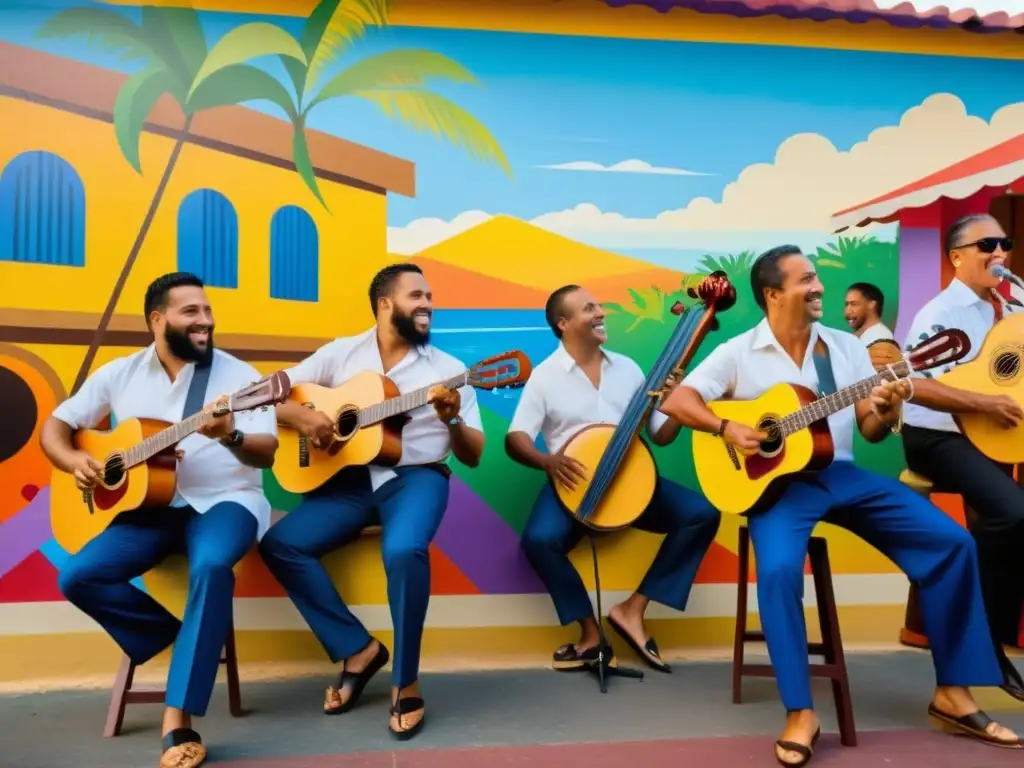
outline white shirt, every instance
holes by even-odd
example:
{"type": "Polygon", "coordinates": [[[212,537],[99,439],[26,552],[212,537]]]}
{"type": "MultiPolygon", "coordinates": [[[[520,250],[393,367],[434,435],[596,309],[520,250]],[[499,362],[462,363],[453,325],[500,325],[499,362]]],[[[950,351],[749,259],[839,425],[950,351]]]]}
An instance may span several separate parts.
{"type": "Polygon", "coordinates": [[[877,341],[889,339],[895,339],[890,329],[881,322],[878,322],[868,328],[858,337],[862,344],[866,347],[872,343],[877,341]]]}
{"type": "MultiPolygon", "coordinates": [[[[508,432],[523,432],[533,440],[541,433],[549,454],[556,454],[571,437],[584,428],[596,424],[618,425],[635,393],[645,385],[646,377],[640,367],[629,357],[602,349],[603,357],[599,384],[597,388],[560,343],[558,348],[534,369],[524,387],[508,432]]],[[[654,409],[648,421],[649,432],[656,432],[669,418],[654,409]]]]}
{"type": "MultiPolygon", "coordinates": [[[[836,330],[814,323],[811,328],[811,336],[802,365],[798,367],[780,345],[765,319],[752,329],[721,343],[692,371],[684,378],[682,384],[696,390],[707,403],[727,397],[740,400],[754,399],[779,383],[799,384],[820,392],[816,368],[812,357],[815,344],[820,337],[827,346],[836,388],[840,390],[876,374],[866,347],[853,334],[836,330]]],[[[854,406],[850,406],[827,418],[833,442],[835,461],[853,461],[853,433],[856,422],[854,406]]]]}
{"type": "MultiPolygon", "coordinates": [[[[961,329],[968,336],[971,346],[968,353],[958,364],[969,362],[978,354],[986,336],[994,324],[995,310],[991,303],[981,298],[959,279],[954,278],[948,286],[920,309],[914,319],[904,344],[905,353],[940,331],[951,328],[961,329]]],[[[904,405],[904,422],[913,426],[951,432],[960,432],[951,414],[937,411],[909,402],[904,405]]],[[[914,373],[914,377],[934,378],[950,371],[954,365],[948,365],[914,373]]]]}
{"type": "MultiPolygon", "coordinates": [[[[384,375],[383,365],[377,340],[377,329],[376,326],[357,336],[339,338],[324,345],[310,356],[286,372],[292,384],[311,383],[331,388],[339,386],[353,376],[367,370],[384,375]]],[[[439,419],[433,406],[429,404],[408,412],[411,419],[402,430],[402,454],[398,466],[443,462],[450,454],[450,435],[447,425],[439,419]]],[[[430,345],[411,348],[404,358],[386,374],[403,394],[423,387],[441,383],[466,371],[467,367],[460,360],[430,345]]],[[[461,400],[460,415],[467,426],[482,432],[483,427],[475,391],[469,385],[459,388],[461,400]]],[[[376,489],[398,475],[388,467],[370,465],[369,470],[372,488],[376,489]]]]}
{"type": "MultiPolygon", "coordinates": [[[[153,344],[147,348],[105,364],[88,377],[77,393],[56,407],[52,415],[74,429],[93,428],[109,414],[117,424],[132,418],[157,419],[172,423],[181,422],[187,394],[195,368],[194,362],[185,365],[172,383],[156,354],[153,344]]],[[[193,433],[176,445],[185,454],[177,465],[177,488],[171,507],[191,506],[197,513],[205,513],[217,503],[231,501],[239,503],[252,513],[257,521],[257,537],[261,538],[269,526],[271,508],[263,492],[262,470],[244,464],[218,440],[193,433]]],[[[222,394],[230,394],[263,378],[254,367],[223,351],[215,350],[203,404],[207,404],[222,394]]],[[[276,413],[272,404],[266,411],[260,410],[234,413],[235,428],[249,434],[277,434],[276,413]]]]}

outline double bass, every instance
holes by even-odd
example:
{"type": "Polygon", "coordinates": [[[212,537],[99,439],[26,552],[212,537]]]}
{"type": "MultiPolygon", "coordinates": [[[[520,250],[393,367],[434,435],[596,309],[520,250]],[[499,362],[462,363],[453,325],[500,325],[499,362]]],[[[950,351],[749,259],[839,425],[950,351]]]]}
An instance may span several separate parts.
{"type": "Polygon", "coordinates": [[[554,490],[560,502],[569,514],[582,524],[595,531],[611,531],[627,527],[638,519],[651,502],[657,485],[657,470],[652,451],[640,435],[653,410],[665,395],[665,387],[670,375],[679,376],[690,362],[708,332],[716,327],[715,314],[730,308],[736,302],[736,292],[723,271],[715,271],[687,293],[701,302],[685,310],[679,301],[670,310],[680,318],[667,344],[654,364],[643,385],[632,397],[618,425],[595,424],[578,431],[558,452],[583,464],[585,479],[572,488],[554,482],[554,490]]]}

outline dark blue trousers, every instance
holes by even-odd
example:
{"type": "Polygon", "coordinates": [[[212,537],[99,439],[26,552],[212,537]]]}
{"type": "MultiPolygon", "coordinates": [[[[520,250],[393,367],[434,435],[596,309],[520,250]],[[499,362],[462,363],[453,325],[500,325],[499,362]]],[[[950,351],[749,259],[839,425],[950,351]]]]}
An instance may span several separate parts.
{"type": "Polygon", "coordinates": [[[59,574],[59,589],[70,602],[97,621],[136,664],[143,664],[164,649],[174,643],[166,692],[166,705],[199,717],[205,714],[214,685],[231,618],[235,579],[233,569],[256,541],[257,519],[239,503],[221,502],[202,515],[189,508],[135,510],[121,514],[99,535],[69,559],[59,574]],[[185,553],[189,563],[189,592],[182,622],[152,598],[130,583],[171,555],[185,553]]]}
{"type": "Polygon", "coordinates": [[[395,686],[403,689],[417,680],[423,628],[430,596],[430,567],[428,550],[443,517],[449,499],[449,479],[436,469],[412,466],[396,468],[397,476],[373,492],[368,473],[364,467],[348,468],[306,498],[267,532],[259,547],[269,569],[280,582],[333,663],[341,661],[364,649],[372,637],[341,599],[320,559],[325,555],[357,537],[362,529],[379,521],[382,528],[382,557],[386,574],[395,641],[392,675],[395,686]]]}
{"type": "Polygon", "coordinates": [[[850,462],[837,462],[809,479],[795,480],[771,509],[750,515],[748,522],[755,553],[759,614],[783,704],[789,712],[813,708],[803,607],[804,565],[809,538],[816,523],[822,520],[848,529],[891,559],[913,581],[917,581],[925,630],[931,643],[937,686],[999,686],[1003,679],[993,648],[981,595],[975,544],[969,533],[937,508],[898,481],[857,468],[850,462]]]}
{"type": "MultiPolygon", "coordinates": [[[[720,523],[720,514],[702,495],[660,477],[651,503],[634,525],[637,529],[666,535],[638,590],[645,597],[681,611],[685,609],[697,570],[716,534],[720,523]]],[[[547,483],[539,494],[522,535],[521,547],[551,596],[560,622],[565,625],[593,616],[593,608],[582,579],[568,557],[568,552],[578,543],[585,529],[562,508],[551,485],[547,483]]]]}

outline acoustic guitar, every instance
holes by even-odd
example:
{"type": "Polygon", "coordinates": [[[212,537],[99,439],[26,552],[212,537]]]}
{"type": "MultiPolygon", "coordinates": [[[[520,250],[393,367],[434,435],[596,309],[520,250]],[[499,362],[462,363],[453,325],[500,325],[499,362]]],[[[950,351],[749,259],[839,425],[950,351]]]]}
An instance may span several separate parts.
{"type": "MultiPolygon", "coordinates": [[[[951,387],[984,395],[1008,395],[1024,409],[1024,313],[1014,313],[1006,316],[994,325],[987,334],[976,357],[937,377],[936,380],[951,387]]],[[[967,439],[982,453],[997,462],[1012,464],[1024,462],[1024,423],[1012,428],[1005,428],[985,413],[955,414],[953,419],[967,439]]]]}
{"type": "Polygon", "coordinates": [[[560,483],[553,483],[556,495],[567,512],[582,524],[596,531],[611,531],[629,526],[640,516],[651,502],[657,483],[657,469],[650,446],[639,436],[653,409],[662,399],[669,375],[679,375],[690,362],[706,334],[714,328],[716,312],[727,310],[735,303],[736,295],[724,272],[716,272],[687,292],[702,303],[685,311],[678,301],[670,310],[681,317],[666,346],[652,367],[643,386],[633,395],[618,425],[596,424],[580,430],[558,451],[583,464],[585,478],[572,489],[560,483]]]}
{"type": "Polygon", "coordinates": [[[102,465],[100,483],[84,493],[76,486],[74,476],[57,469],[52,472],[50,488],[51,527],[56,540],[67,553],[73,554],[98,535],[122,512],[142,508],[168,507],[176,493],[177,444],[198,430],[208,419],[274,405],[285,400],[291,387],[286,373],[278,372],[239,390],[214,406],[209,417],[203,409],[178,423],[146,418],[127,418],[111,430],[79,429],[72,434],[74,448],[85,451],[102,465]]]}
{"type": "Polygon", "coordinates": [[[720,418],[752,426],[768,435],[756,452],[746,457],[721,438],[706,432],[694,430],[692,439],[693,455],[697,477],[703,493],[710,503],[724,514],[744,515],[771,506],[785,490],[787,481],[798,474],[822,470],[831,464],[834,456],[834,446],[827,418],[869,396],[872,389],[884,381],[894,381],[909,376],[911,371],[920,371],[957,361],[970,351],[970,342],[962,330],[945,330],[922,342],[903,359],[887,365],[875,375],[821,398],[808,387],[784,383],[776,385],[753,400],[717,400],[707,405],[720,418]]]}
{"type": "Polygon", "coordinates": [[[345,467],[373,464],[393,466],[400,461],[402,453],[402,429],[409,419],[408,412],[427,404],[430,390],[439,385],[450,390],[469,385],[482,390],[523,387],[533,370],[525,353],[513,350],[481,361],[451,379],[402,394],[390,378],[372,371],[362,371],[335,388],[306,383],[294,385],[288,399],[305,407],[321,411],[329,416],[335,424],[334,440],[327,446],[315,449],[307,436],[283,424],[279,425],[279,448],[273,469],[274,474],[280,486],[291,493],[304,494],[318,488],[345,467]]]}

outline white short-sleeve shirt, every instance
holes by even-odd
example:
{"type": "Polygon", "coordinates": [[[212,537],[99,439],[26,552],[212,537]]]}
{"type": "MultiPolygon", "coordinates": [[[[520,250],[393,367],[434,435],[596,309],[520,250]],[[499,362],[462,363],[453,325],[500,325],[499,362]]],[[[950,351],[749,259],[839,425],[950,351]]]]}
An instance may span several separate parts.
{"type": "Polygon", "coordinates": [[[894,339],[893,333],[884,323],[878,322],[863,331],[858,338],[865,347],[877,341],[884,340],[894,339]]]}
{"type": "MultiPolygon", "coordinates": [[[[523,432],[533,440],[541,433],[549,453],[556,454],[571,437],[584,428],[596,424],[617,425],[634,395],[645,385],[646,377],[640,367],[629,357],[604,349],[599,387],[595,388],[591,381],[560,343],[558,348],[534,369],[524,387],[508,432],[523,432]]],[[[655,433],[669,418],[655,409],[648,420],[648,430],[655,433]]]]}
{"type": "MultiPolygon", "coordinates": [[[[367,370],[385,375],[377,338],[377,329],[375,325],[369,330],[356,336],[339,338],[324,345],[309,357],[286,371],[292,384],[309,383],[327,387],[337,387],[353,376],[367,370]]],[[[438,417],[432,405],[428,404],[409,412],[411,419],[402,430],[402,454],[398,466],[418,465],[445,461],[451,452],[449,428],[438,417]]],[[[464,372],[468,367],[456,358],[431,345],[412,347],[408,354],[386,374],[403,394],[423,387],[441,383],[464,372]]],[[[459,389],[461,401],[460,414],[466,425],[482,432],[483,426],[475,390],[467,384],[459,389]]],[[[372,488],[376,489],[397,475],[388,467],[369,465],[372,488]]]]}
{"type": "MultiPolygon", "coordinates": [[[[154,344],[140,351],[105,364],[88,377],[78,392],[56,407],[52,415],[73,429],[93,428],[108,415],[117,423],[133,418],[156,419],[174,423],[181,420],[189,387],[195,370],[195,363],[186,364],[172,383],[157,356],[154,344]]],[[[263,492],[262,470],[244,464],[218,440],[194,433],[176,445],[184,454],[177,466],[177,487],[172,507],[190,506],[202,514],[220,502],[232,501],[241,504],[256,517],[258,528],[257,536],[261,538],[269,526],[271,507],[263,492]]],[[[215,350],[203,404],[210,403],[222,394],[230,394],[262,378],[261,374],[249,364],[223,351],[215,350]]],[[[235,427],[245,433],[277,435],[276,413],[272,405],[266,409],[234,413],[235,427]]]]}
{"type": "MultiPolygon", "coordinates": [[[[692,371],[684,378],[682,385],[696,390],[706,403],[727,397],[740,400],[755,399],[773,386],[782,383],[802,385],[820,393],[817,371],[813,359],[813,350],[819,338],[827,345],[836,389],[842,389],[876,374],[866,347],[851,333],[829,328],[818,323],[811,325],[811,336],[802,365],[798,367],[777,341],[766,319],[752,329],[721,343],[692,371]]],[[[834,445],[834,461],[853,461],[853,434],[856,423],[854,407],[850,406],[827,418],[834,445]]]]}

